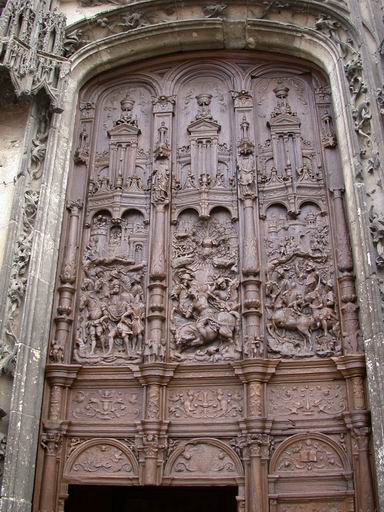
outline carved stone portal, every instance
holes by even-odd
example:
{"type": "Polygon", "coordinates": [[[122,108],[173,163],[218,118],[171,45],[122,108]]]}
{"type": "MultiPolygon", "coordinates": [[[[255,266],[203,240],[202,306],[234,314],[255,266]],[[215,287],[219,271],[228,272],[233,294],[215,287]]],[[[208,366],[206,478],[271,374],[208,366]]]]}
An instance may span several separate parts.
{"type": "Polygon", "coordinates": [[[268,512],[327,510],[374,510],[369,457],[369,421],[364,384],[364,359],[361,347],[351,251],[343,205],[343,182],[328,85],[319,70],[253,59],[241,53],[233,57],[165,60],[116,76],[86,84],[81,93],[55,299],[39,462],[45,485],[36,484],[36,511],[60,511],[70,483],[138,485],[237,485],[239,511],[268,512]]]}

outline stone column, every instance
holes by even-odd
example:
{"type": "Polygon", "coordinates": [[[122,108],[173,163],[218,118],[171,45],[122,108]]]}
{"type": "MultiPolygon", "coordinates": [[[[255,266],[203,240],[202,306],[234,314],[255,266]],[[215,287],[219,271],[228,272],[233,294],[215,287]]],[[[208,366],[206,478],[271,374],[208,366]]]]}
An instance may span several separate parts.
{"type": "Polygon", "coordinates": [[[265,464],[265,458],[269,459],[269,454],[270,436],[267,434],[249,434],[247,442],[248,444],[250,461],[249,468],[250,472],[249,477],[248,508],[248,512],[268,512],[268,482],[267,478],[268,474],[268,464],[265,464]]]}
{"type": "Polygon", "coordinates": [[[55,334],[51,346],[49,356],[51,361],[57,363],[63,362],[65,357],[66,362],[70,362],[70,347],[67,347],[68,337],[71,331],[73,307],[73,299],[76,289],[75,283],[77,271],[76,272],[77,251],[79,236],[80,213],[82,208],[82,202],[79,200],[75,201],[71,201],[66,205],[69,212],[69,216],[67,234],[67,241],[64,251],[64,255],[60,277],[59,296],[57,310],[57,315],[55,318],[55,334]]]}
{"type": "Polygon", "coordinates": [[[54,512],[56,508],[57,467],[57,456],[62,440],[62,432],[53,427],[47,426],[45,431],[41,437],[41,444],[46,451],[42,481],[44,482],[44,487],[40,499],[39,512],[54,512]]]}
{"type": "Polygon", "coordinates": [[[354,353],[361,352],[357,298],[355,290],[352,253],[346,217],[343,202],[344,187],[340,154],[338,143],[333,124],[331,100],[329,92],[322,90],[316,93],[316,101],[321,123],[321,143],[323,150],[325,170],[326,170],[328,187],[331,193],[333,217],[333,226],[335,227],[336,259],[338,273],[337,275],[338,289],[342,305],[340,309],[341,323],[341,331],[344,353],[354,353]]]}
{"type": "Polygon", "coordinates": [[[359,510],[370,512],[375,510],[374,492],[373,490],[372,475],[370,470],[371,464],[371,459],[369,451],[370,428],[366,427],[355,427],[352,433],[354,457],[355,455],[357,460],[355,488],[356,486],[357,508],[359,510]]]}
{"type": "Polygon", "coordinates": [[[140,384],[145,386],[145,401],[144,418],[138,425],[138,434],[136,438],[136,445],[139,453],[140,473],[140,483],[143,485],[159,485],[162,478],[164,455],[167,445],[167,433],[168,423],[165,419],[166,415],[165,407],[166,403],[166,386],[172,378],[175,370],[178,365],[174,363],[168,364],[162,362],[143,364],[140,370],[135,373],[135,377],[139,380],[140,384]]]}
{"type": "Polygon", "coordinates": [[[363,355],[349,355],[338,358],[334,358],[335,364],[346,380],[348,400],[348,405],[349,413],[345,415],[345,419],[346,425],[351,434],[354,457],[355,489],[358,504],[356,510],[371,512],[375,511],[374,498],[373,481],[370,469],[371,465],[369,450],[370,430],[370,418],[365,390],[365,360],[363,355]]]}
{"type": "Polygon", "coordinates": [[[236,497],[237,507],[237,512],[246,512],[245,505],[245,489],[244,487],[239,485],[238,488],[238,493],[236,497]]]}
{"type": "Polygon", "coordinates": [[[167,235],[166,228],[169,215],[169,209],[171,166],[171,150],[170,143],[172,135],[172,120],[175,101],[174,97],[160,96],[153,99],[154,131],[155,150],[154,155],[151,196],[152,208],[152,238],[153,242],[151,248],[149,290],[149,303],[148,322],[149,342],[159,348],[164,341],[165,305],[166,299],[165,292],[166,288],[167,262],[166,258],[167,246],[167,235]]]}
{"type": "Polygon", "coordinates": [[[332,192],[333,206],[336,231],[336,248],[338,275],[337,281],[338,281],[339,292],[342,304],[341,309],[341,324],[344,353],[354,353],[361,352],[358,311],[358,307],[356,303],[357,298],[355,290],[353,271],[353,264],[349,237],[343,205],[343,190],[334,188],[332,192]]]}
{"type": "Polygon", "coordinates": [[[237,170],[238,194],[240,202],[239,208],[243,243],[243,249],[241,270],[243,275],[242,284],[244,296],[243,313],[245,327],[244,332],[244,353],[248,358],[257,357],[263,354],[260,326],[261,321],[260,294],[259,263],[260,259],[258,240],[258,227],[256,223],[257,199],[256,168],[255,164],[253,126],[249,121],[253,119],[253,101],[250,92],[244,91],[232,91],[232,96],[234,101],[236,137],[239,141],[237,157],[237,170]]]}
{"type": "Polygon", "coordinates": [[[243,433],[245,437],[244,443],[247,456],[247,473],[246,477],[247,487],[247,512],[268,512],[268,466],[271,422],[267,420],[267,414],[265,398],[267,383],[275,372],[279,362],[278,360],[256,359],[232,363],[235,373],[243,383],[246,391],[245,416],[244,421],[245,425],[243,433]]]}
{"type": "Polygon", "coordinates": [[[70,387],[74,381],[81,366],[67,366],[54,364],[47,367],[47,378],[50,385],[50,397],[48,413],[48,419],[43,422],[43,432],[41,436],[41,444],[45,451],[41,484],[39,502],[39,512],[55,512],[57,505],[56,501],[57,497],[58,473],[59,467],[57,461],[63,438],[67,430],[68,422],[62,420],[66,399],[65,393],[66,389],[70,387]]]}

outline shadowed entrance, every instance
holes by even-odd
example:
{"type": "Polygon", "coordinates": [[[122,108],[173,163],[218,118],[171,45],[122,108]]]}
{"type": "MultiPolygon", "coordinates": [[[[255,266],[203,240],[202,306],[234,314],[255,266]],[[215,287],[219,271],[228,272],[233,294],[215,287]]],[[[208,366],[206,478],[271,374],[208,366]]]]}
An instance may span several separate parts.
{"type": "Polygon", "coordinates": [[[94,486],[80,485],[72,485],[69,489],[69,497],[66,504],[65,512],[82,512],[87,509],[93,512],[138,512],[236,512],[236,487],[143,487],[94,486]]]}

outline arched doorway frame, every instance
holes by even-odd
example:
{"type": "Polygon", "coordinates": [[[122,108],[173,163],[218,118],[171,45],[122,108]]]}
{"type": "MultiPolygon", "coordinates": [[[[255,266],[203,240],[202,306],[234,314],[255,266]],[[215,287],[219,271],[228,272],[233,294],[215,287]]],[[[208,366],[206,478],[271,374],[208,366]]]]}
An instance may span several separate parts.
{"type": "MultiPolygon", "coordinates": [[[[382,331],[377,311],[371,305],[379,303],[378,289],[370,274],[370,256],[367,250],[370,244],[364,217],[365,205],[361,187],[356,186],[354,179],[354,160],[360,151],[354,128],[347,82],[339,49],[332,39],[315,30],[266,20],[250,20],[240,38],[237,31],[224,31],[222,20],[200,19],[196,20],[186,20],[149,27],[145,26],[131,32],[119,34],[89,44],[75,54],[72,60],[70,74],[66,76],[67,86],[63,101],[65,108],[63,114],[55,114],[49,140],[44,171],[45,181],[40,198],[39,212],[36,227],[40,234],[34,242],[32,263],[30,270],[35,279],[29,291],[30,298],[39,297],[41,308],[46,312],[52,309],[52,291],[55,280],[58,248],[65,201],[67,179],[71,163],[71,150],[74,130],[75,110],[80,89],[91,78],[105,71],[150,57],[182,52],[211,49],[246,50],[251,52],[266,51],[297,57],[321,67],[328,76],[333,96],[336,129],[338,133],[346,191],[346,200],[355,262],[363,263],[356,267],[358,296],[361,310],[363,338],[366,342],[368,359],[373,359],[375,351],[374,343],[382,331]]],[[[38,326],[34,316],[35,303],[31,300],[26,302],[23,320],[24,326],[30,326],[25,344],[28,350],[19,353],[16,372],[18,379],[14,386],[10,419],[10,430],[13,434],[8,447],[8,455],[5,468],[3,510],[12,510],[15,497],[22,497],[27,504],[31,502],[33,483],[33,474],[27,481],[21,482],[22,476],[17,471],[21,441],[32,424],[37,432],[40,418],[38,411],[31,421],[28,417],[26,402],[31,399],[25,394],[25,386],[32,380],[35,384],[36,399],[34,405],[36,411],[40,410],[44,378],[43,373],[48,343],[49,325],[38,326]],[[39,357],[37,365],[27,360],[34,345],[31,340],[37,337],[39,357]]],[[[34,461],[38,439],[36,434],[24,447],[23,456],[29,465],[34,461]]],[[[379,430],[382,412],[378,410],[373,420],[379,430]]]]}

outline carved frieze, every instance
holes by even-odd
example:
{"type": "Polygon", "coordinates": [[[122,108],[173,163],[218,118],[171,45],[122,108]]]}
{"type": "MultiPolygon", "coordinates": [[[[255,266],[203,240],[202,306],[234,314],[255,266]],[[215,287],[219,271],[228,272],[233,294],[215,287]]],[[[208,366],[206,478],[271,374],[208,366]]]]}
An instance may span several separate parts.
{"type": "Polygon", "coordinates": [[[37,214],[39,198],[39,192],[32,189],[27,189],[24,194],[24,207],[21,222],[20,231],[16,241],[15,251],[13,257],[9,286],[7,294],[8,298],[5,322],[1,332],[2,338],[0,342],[0,372],[13,376],[15,370],[18,340],[19,321],[27,285],[28,275],[28,271],[31,255],[33,239],[33,230],[37,214]]]}
{"type": "Polygon", "coordinates": [[[137,389],[122,390],[116,389],[100,389],[98,390],[76,390],[73,394],[71,404],[71,415],[74,421],[77,420],[84,421],[89,420],[98,421],[112,421],[110,422],[124,421],[124,422],[137,420],[140,416],[142,410],[141,391],[137,389]]]}
{"type": "MultiPolygon", "coordinates": [[[[109,261],[94,259],[84,265],[84,277],[81,288],[78,325],[74,355],[76,361],[92,364],[105,363],[118,363],[123,364],[126,360],[140,361],[142,357],[144,325],[143,276],[140,272],[144,266],[143,262],[136,264],[123,256],[112,256],[109,261]]],[[[121,245],[121,226],[114,226],[109,228],[110,241],[109,249],[117,253],[121,245]]],[[[98,218],[99,226],[102,230],[104,225],[104,219],[98,218]]]]}
{"type": "Polygon", "coordinates": [[[306,384],[271,384],[268,389],[269,405],[269,412],[276,418],[282,417],[303,418],[336,416],[341,414],[347,409],[347,401],[345,385],[341,383],[316,383],[306,384]]]}
{"type": "Polygon", "coordinates": [[[168,398],[168,415],[170,419],[192,419],[207,420],[217,418],[236,418],[241,417],[243,410],[243,398],[242,393],[239,389],[223,387],[216,389],[179,389],[170,391],[168,398]]]}
{"type": "MultiPolygon", "coordinates": [[[[82,268],[80,283],[79,304],[73,355],[75,361],[88,364],[124,364],[128,361],[141,362],[144,353],[145,299],[144,281],[147,262],[148,228],[144,213],[148,207],[149,197],[147,186],[149,157],[146,151],[149,139],[147,116],[138,123],[138,113],[142,113],[143,93],[134,88],[119,93],[113,92],[104,100],[103,117],[103,132],[97,135],[101,141],[93,162],[88,191],[89,200],[85,214],[88,221],[81,258],[82,268]]],[[[90,157],[88,132],[94,109],[93,102],[83,102],[81,106],[82,118],[77,163],[88,162],[90,157]]]]}
{"type": "MultiPolygon", "coordinates": [[[[262,170],[258,182],[262,203],[268,204],[262,215],[264,222],[264,250],[268,263],[267,280],[265,289],[267,326],[267,348],[269,353],[285,357],[310,357],[315,355],[321,357],[340,354],[342,349],[340,320],[336,299],[336,270],[333,263],[333,243],[330,233],[330,221],[324,184],[324,173],[313,140],[313,129],[309,124],[308,102],[305,91],[305,83],[290,80],[289,84],[296,87],[292,90],[282,79],[274,81],[263,81],[258,87],[273,99],[275,106],[270,115],[267,125],[269,132],[264,129],[264,133],[269,136],[263,145],[259,145],[259,164],[262,170]],[[300,107],[302,113],[300,118],[291,104],[293,100],[296,108],[300,107]],[[302,131],[306,126],[307,130],[305,139],[302,131]]],[[[333,131],[329,116],[324,119],[323,133],[328,137],[328,144],[333,131]]]]}

